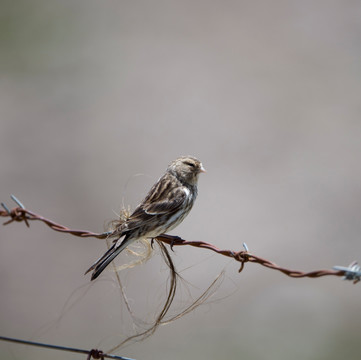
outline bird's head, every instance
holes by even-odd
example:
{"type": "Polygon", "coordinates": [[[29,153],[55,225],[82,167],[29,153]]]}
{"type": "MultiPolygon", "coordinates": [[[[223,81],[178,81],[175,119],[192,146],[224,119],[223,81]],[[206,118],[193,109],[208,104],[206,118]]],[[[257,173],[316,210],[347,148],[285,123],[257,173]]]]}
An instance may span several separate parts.
{"type": "Polygon", "coordinates": [[[191,185],[197,185],[198,177],[201,172],[206,172],[202,164],[199,160],[194,157],[190,156],[184,156],[179,158],[178,158],[170,163],[168,167],[168,171],[172,173],[181,181],[191,185]]]}

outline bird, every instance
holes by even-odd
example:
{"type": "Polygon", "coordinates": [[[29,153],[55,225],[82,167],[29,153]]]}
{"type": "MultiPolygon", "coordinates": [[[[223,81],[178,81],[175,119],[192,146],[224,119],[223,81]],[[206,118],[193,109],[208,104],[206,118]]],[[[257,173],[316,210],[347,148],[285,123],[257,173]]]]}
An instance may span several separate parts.
{"type": "Polygon", "coordinates": [[[117,231],[117,238],[114,243],[85,273],[93,272],[90,280],[95,280],[102,272],[114,259],[119,254],[128,246],[136,240],[144,238],[154,238],[171,230],[181,223],[191,210],[195,202],[198,192],[197,186],[199,174],[206,172],[201,162],[196,158],[192,156],[181,156],[170,163],[165,172],[151,188],[146,196],[136,208],[132,214],[122,223],[117,231]]]}

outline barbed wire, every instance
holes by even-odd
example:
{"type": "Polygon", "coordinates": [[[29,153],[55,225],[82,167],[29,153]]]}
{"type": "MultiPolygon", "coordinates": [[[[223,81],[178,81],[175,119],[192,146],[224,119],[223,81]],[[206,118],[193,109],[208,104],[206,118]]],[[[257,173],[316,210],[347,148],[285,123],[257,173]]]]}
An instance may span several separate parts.
{"type": "MultiPolygon", "coordinates": [[[[244,269],[245,263],[249,262],[258,264],[271,269],[279,271],[290,277],[297,278],[317,278],[325,276],[342,276],[346,280],[351,280],[355,284],[361,280],[361,269],[355,260],[348,267],[340,266],[335,266],[331,269],[318,270],[307,272],[285,268],[278,265],[273,262],[250,253],[246,244],[243,244],[244,250],[239,251],[225,250],[220,249],[209,243],[201,241],[188,241],[176,236],[163,234],[155,238],[159,241],[169,244],[172,250],[174,246],[190,246],[207,249],[227,257],[229,257],[241,263],[239,273],[244,269]]],[[[75,230],[56,223],[42,216],[28,210],[25,207],[13,194],[11,198],[18,206],[10,210],[4,203],[0,203],[4,210],[0,209],[0,216],[11,218],[2,225],[7,225],[13,222],[24,222],[29,227],[31,221],[40,221],[44,223],[52,229],[56,231],[69,234],[80,237],[94,237],[100,239],[105,239],[111,237],[115,232],[111,231],[100,233],[96,233],[83,230],[75,230]]]]}
{"type": "Polygon", "coordinates": [[[61,346],[42,343],[24,340],[19,339],[0,336],[0,340],[10,342],[23,344],[37,347],[48,348],[56,350],[71,352],[75,353],[79,353],[88,355],[86,360],[95,359],[102,359],[106,358],[122,360],[135,360],[130,358],[116,355],[103,353],[101,350],[96,349],[88,350],[61,346]]]}

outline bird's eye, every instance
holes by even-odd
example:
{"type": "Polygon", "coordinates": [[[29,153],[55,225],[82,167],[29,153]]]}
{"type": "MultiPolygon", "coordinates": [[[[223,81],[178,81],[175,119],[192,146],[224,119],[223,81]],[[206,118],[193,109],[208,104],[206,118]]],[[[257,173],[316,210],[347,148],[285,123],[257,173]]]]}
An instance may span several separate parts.
{"type": "Polygon", "coordinates": [[[189,166],[194,168],[195,166],[196,165],[190,162],[185,162],[185,164],[189,166]]]}

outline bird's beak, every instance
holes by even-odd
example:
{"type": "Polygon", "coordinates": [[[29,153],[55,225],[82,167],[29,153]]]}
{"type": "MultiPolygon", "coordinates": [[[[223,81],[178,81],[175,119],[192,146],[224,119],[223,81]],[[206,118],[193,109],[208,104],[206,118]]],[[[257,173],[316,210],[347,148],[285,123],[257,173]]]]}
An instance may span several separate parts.
{"type": "Polygon", "coordinates": [[[206,173],[206,169],[204,168],[202,164],[201,165],[200,172],[202,173],[206,173]]]}

